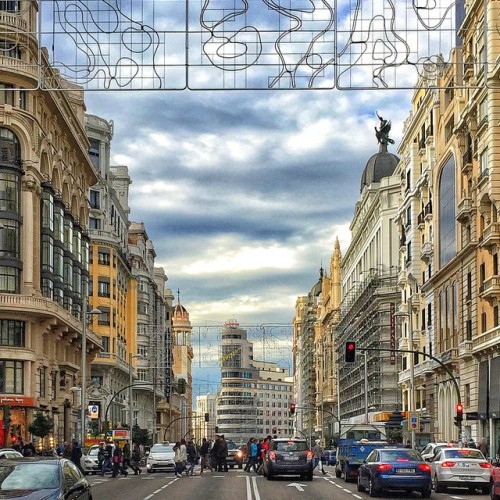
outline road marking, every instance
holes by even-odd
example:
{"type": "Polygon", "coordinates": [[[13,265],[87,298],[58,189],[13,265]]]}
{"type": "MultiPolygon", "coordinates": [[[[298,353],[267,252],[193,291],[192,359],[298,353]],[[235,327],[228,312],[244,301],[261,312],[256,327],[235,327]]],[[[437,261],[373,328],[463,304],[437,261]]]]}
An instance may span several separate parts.
{"type": "Polygon", "coordinates": [[[255,499],[256,500],[260,500],[260,495],[258,491],[256,479],[258,478],[254,477],[250,478],[249,476],[245,477],[246,481],[247,500],[252,500],[252,488],[253,490],[253,495],[255,499]]]}
{"type": "Polygon", "coordinates": [[[361,499],[364,498],[354,493],[352,493],[353,496],[358,499],[361,499]]]}
{"type": "Polygon", "coordinates": [[[304,491],[303,487],[307,486],[305,484],[295,483],[291,483],[286,486],[291,487],[296,487],[298,491],[304,491]]]}

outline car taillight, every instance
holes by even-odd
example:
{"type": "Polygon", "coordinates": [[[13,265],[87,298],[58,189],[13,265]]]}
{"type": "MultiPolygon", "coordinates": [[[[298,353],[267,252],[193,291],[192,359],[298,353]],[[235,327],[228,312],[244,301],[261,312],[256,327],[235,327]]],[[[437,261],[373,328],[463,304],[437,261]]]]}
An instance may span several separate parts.
{"type": "Polygon", "coordinates": [[[487,469],[492,467],[490,463],[486,462],[482,462],[484,463],[480,463],[480,467],[483,468],[487,469]]]}
{"type": "Polygon", "coordinates": [[[425,472],[430,472],[431,468],[429,464],[419,464],[417,468],[425,472]]]}
{"type": "Polygon", "coordinates": [[[386,471],[392,469],[392,465],[390,464],[380,464],[377,466],[377,470],[380,471],[386,471]]]}
{"type": "Polygon", "coordinates": [[[309,450],[307,453],[307,458],[308,462],[310,459],[311,461],[314,455],[313,451],[309,450]]]}
{"type": "Polygon", "coordinates": [[[446,468],[450,468],[455,466],[456,464],[455,462],[449,461],[445,461],[441,463],[441,467],[446,468]]]}
{"type": "Polygon", "coordinates": [[[276,459],[276,453],[274,451],[270,451],[269,454],[269,459],[273,461],[277,460],[276,459]]]}

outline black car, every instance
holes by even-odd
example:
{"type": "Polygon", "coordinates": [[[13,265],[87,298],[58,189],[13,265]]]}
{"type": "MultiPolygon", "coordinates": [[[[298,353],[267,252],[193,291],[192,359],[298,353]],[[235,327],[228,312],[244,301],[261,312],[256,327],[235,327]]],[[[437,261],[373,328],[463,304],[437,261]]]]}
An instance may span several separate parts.
{"type": "Polygon", "coordinates": [[[41,457],[24,457],[12,459],[0,459],[0,498],[10,498],[36,500],[51,498],[66,498],[86,500],[92,500],[92,496],[90,484],[78,467],[69,460],[63,458],[41,457]]]}
{"type": "Polygon", "coordinates": [[[283,475],[296,475],[311,482],[313,478],[313,451],[309,448],[307,440],[299,438],[277,438],[270,441],[269,449],[264,457],[263,466],[263,474],[268,480],[272,480],[274,476],[283,475]]]}

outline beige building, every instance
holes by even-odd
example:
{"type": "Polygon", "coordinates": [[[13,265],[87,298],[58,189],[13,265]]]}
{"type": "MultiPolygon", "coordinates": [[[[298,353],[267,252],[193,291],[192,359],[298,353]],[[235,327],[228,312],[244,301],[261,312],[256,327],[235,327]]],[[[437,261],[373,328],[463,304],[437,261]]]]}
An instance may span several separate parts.
{"type": "MultiPolygon", "coordinates": [[[[3,2],[0,19],[2,50],[0,70],[0,194],[0,277],[0,406],[8,406],[12,423],[1,444],[10,446],[13,438],[32,439],[27,430],[35,410],[54,420],[53,442],[61,442],[79,437],[79,398],[69,389],[81,385],[80,372],[82,355],[83,305],[88,296],[90,247],[87,224],[89,212],[88,190],[97,180],[96,172],[88,154],[89,144],[85,130],[83,91],[64,81],[50,67],[44,51],[39,54],[35,36],[37,17],[37,2],[25,2],[22,10],[17,9],[18,2],[3,2]],[[42,64],[41,71],[57,91],[44,91],[38,88],[39,56],[42,64]]],[[[102,349],[101,338],[92,332],[96,321],[87,328],[88,374],[92,357],[102,349]]]]}

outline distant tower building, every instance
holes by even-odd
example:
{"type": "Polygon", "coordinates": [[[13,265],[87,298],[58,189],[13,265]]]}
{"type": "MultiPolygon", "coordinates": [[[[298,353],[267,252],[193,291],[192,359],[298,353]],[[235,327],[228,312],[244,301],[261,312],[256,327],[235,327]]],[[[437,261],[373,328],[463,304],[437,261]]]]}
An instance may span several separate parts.
{"type": "Polygon", "coordinates": [[[224,434],[227,439],[238,443],[246,443],[249,437],[257,435],[256,422],[258,402],[255,400],[253,386],[259,374],[253,365],[253,347],[251,342],[247,340],[247,333],[234,319],[225,323],[222,330],[221,353],[220,365],[221,369],[221,388],[217,403],[217,424],[219,434],[224,434]]]}
{"type": "Polygon", "coordinates": [[[178,297],[177,304],[173,307],[172,324],[172,332],[174,340],[173,351],[174,360],[173,369],[177,387],[185,387],[185,393],[181,394],[180,409],[181,420],[176,428],[177,434],[171,434],[181,437],[192,431],[192,362],[194,355],[192,345],[192,326],[190,321],[189,314],[185,307],[180,302],[180,294],[178,289],[178,297]]]}

